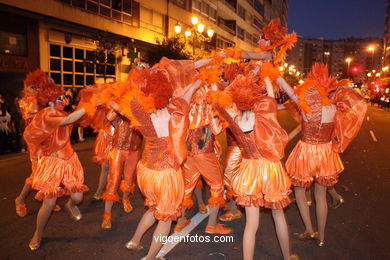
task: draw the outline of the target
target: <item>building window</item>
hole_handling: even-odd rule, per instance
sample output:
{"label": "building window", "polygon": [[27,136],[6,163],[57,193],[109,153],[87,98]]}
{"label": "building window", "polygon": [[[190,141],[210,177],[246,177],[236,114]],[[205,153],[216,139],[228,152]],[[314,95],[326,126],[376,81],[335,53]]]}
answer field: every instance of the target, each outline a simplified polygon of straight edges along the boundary
{"label": "building window", "polygon": [[261,4],[260,0],[254,0],[253,3],[254,9],[262,16],[264,16],[264,7],[262,3]]}
{"label": "building window", "polygon": [[224,38],[217,36],[216,44],[218,49],[223,49],[227,48],[232,47],[234,46],[234,42],[232,42]]}
{"label": "building window", "polygon": [[115,55],[102,53],[98,53],[94,50],[63,45],[50,44],[49,53],[50,65],[49,72],[54,81],[64,87],[82,87],[95,84],[96,80],[104,81],[105,77],[107,82],[115,81],[116,69]]}
{"label": "building window", "polygon": [[239,39],[244,40],[245,36],[245,30],[242,28],[238,26],[237,27],[237,36]]}
{"label": "building window", "polygon": [[3,54],[21,56],[27,57],[27,39],[26,34],[14,33],[7,32],[3,31],[0,31],[0,53]]}
{"label": "building window", "polygon": [[263,27],[263,25],[259,19],[254,16],[253,17],[253,24],[257,29],[261,30]]}
{"label": "building window", "polygon": [[190,5],[189,0],[171,0],[172,3],[186,10],[189,10],[190,8],[189,9]]}
{"label": "building window", "polygon": [[240,5],[238,5],[237,13],[239,17],[240,16],[244,21],[246,17],[246,12],[245,8],[244,8]]}
{"label": "building window", "polygon": [[60,0],[60,1],[71,5],[88,11],[108,18],[126,23],[131,23],[131,0]]}

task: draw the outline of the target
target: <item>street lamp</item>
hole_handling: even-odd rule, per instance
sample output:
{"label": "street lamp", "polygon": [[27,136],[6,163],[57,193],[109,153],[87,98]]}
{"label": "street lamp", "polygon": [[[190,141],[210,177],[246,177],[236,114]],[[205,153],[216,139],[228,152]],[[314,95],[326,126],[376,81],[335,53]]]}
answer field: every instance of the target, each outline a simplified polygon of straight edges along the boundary
{"label": "street lamp", "polygon": [[372,68],[374,68],[374,58],[375,46],[371,45],[368,47],[368,51],[371,51],[372,55]]}
{"label": "street lamp", "polygon": [[350,63],[352,59],[348,57],[348,58],[345,59],[345,60],[347,63],[347,75],[349,78],[349,75]]}
{"label": "street lamp", "polygon": [[[192,16],[194,17],[191,17],[191,22],[193,26],[191,28],[187,28],[184,33],[185,37],[187,38],[192,37],[192,41],[193,55],[195,55],[195,51],[196,45],[198,38],[201,38],[201,42],[202,40],[203,42],[212,38],[214,34],[214,30],[210,27],[208,27],[206,32],[207,36],[207,37],[202,34],[205,30],[205,25],[198,20],[200,19],[196,16]],[[174,30],[175,28],[175,33],[178,34],[180,33],[182,28],[179,24],[176,24]]]}

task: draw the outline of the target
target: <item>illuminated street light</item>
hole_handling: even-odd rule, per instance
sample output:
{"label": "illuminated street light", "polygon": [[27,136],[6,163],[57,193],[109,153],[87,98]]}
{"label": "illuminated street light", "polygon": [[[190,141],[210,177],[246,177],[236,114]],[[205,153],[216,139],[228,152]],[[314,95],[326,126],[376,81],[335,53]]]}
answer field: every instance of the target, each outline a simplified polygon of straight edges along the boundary
{"label": "illuminated street light", "polygon": [[175,33],[179,34],[181,32],[182,28],[178,22],[174,27],[174,29]]}
{"label": "illuminated street light", "polygon": [[214,34],[214,30],[210,27],[207,29],[207,33],[208,37],[212,38]]}
{"label": "illuminated street light", "polygon": [[288,63],[284,63],[284,66],[287,67],[288,65]]}
{"label": "illuminated street light", "polygon": [[382,70],[383,72],[384,70],[384,72],[389,70],[389,66],[385,66],[387,67],[383,67]]}
{"label": "illuminated street light", "polygon": [[297,83],[302,84],[305,82],[303,80],[298,80],[300,81]]}
{"label": "illuminated street light", "polygon": [[377,77],[380,77],[381,74],[378,72],[378,74],[377,72],[375,76]]}
{"label": "illuminated street light", "polygon": [[202,33],[204,31],[205,27],[205,25],[201,23],[199,23],[198,25],[197,23],[197,28],[200,33]]}
{"label": "illuminated street light", "polygon": [[283,71],[284,69],[281,65],[279,68],[280,71]]}
{"label": "illuminated street light", "polygon": [[367,73],[367,76],[370,77],[371,77],[372,74],[371,73]]}
{"label": "illuminated street light", "polygon": [[194,16],[191,18],[191,21],[194,26],[195,25],[197,24],[199,20],[198,17]]}
{"label": "illuminated street light", "polygon": [[300,72],[296,72],[297,76],[301,75],[300,74]]}
{"label": "illuminated street light", "polygon": [[374,68],[374,60],[375,46],[371,45],[368,47],[368,50],[372,52],[372,68]]}
{"label": "illuminated street light", "polygon": [[347,74],[349,78],[349,75],[350,63],[352,59],[348,57],[348,58],[345,59],[345,60],[347,63]]}
{"label": "illuminated street light", "polygon": [[185,36],[188,37],[190,37],[192,34],[190,30],[186,30],[185,32]]}

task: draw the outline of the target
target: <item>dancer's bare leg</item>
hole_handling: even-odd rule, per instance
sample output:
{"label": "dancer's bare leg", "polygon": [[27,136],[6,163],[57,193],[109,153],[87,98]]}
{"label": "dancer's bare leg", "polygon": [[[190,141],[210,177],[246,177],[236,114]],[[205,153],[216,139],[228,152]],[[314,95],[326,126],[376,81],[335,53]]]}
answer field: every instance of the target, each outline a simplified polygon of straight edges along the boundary
{"label": "dancer's bare leg", "polygon": [[198,205],[200,204],[204,205],[205,204],[202,197],[202,189],[197,187],[194,191],[195,195]]}
{"label": "dancer's bare leg", "polygon": [[28,195],[31,191],[32,189],[31,185],[26,182],[25,183],[22,189],[20,194],[16,197],[15,202],[17,204],[25,204],[25,200]]}
{"label": "dancer's bare leg", "polygon": [[154,232],[150,248],[148,253],[146,257],[146,260],[154,260],[156,256],[160,250],[162,246],[162,242],[159,238],[168,236],[171,226],[172,221],[165,221],[159,220],[156,228]]}
{"label": "dancer's bare leg", "polygon": [[279,210],[272,210],[272,214],[275,224],[276,231],[279,242],[282,252],[284,259],[286,260],[290,259],[290,248],[289,235],[287,223],[285,217],[284,211],[281,209]]}
{"label": "dancer's bare leg", "polygon": [[219,205],[214,205],[213,207],[209,207],[209,214],[208,225],[213,226],[215,226],[217,223],[217,217],[219,209]]}
{"label": "dancer's bare leg", "polygon": [[299,211],[305,226],[305,233],[313,233],[313,228],[310,215],[309,206],[308,206],[306,197],[305,192],[306,189],[302,187],[295,186],[294,188],[296,201],[299,209]]}
{"label": "dancer's bare leg", "polygon": [[33,236],[30,242],[30,245],[37,244],[42,238],[43,232],[46,225],[54,207],[56,204],[57,198],[55,197],[56,198],[45,199],[42,204],[39,210],[37,217],[36,224],[36,228]]}
{"label": "dancer's bare leg", "polygon": [[103,163],[101,166],[101,171],[100,173],[98,186],[96,191],[93,197],[97,200],[99,200],[102,194],[104,189],[106,186],[107,181],[107,177],[109,170],[109,164],[107,163]]}
{"label": "dancer's bare leg", "polygon": [[252,206],[250,207],[245,207],[246,217],[246,223],[244,231],[243,242],[243,259],[246,260],[252,260],[254,255],[254,250],[257,230],[258,230],[260,218],[260,211],[258,207],[254,207]]}
{"label": "dancer's bare leg", "polygon": [[180,218],[178,219],[177,224],[179,226],[184,226],[185,224],[187,219],[185,214],[186,212],[186,208],[182,207],[182,214]]}
{"label": "dancer's bare leg", "polygon": [[319,236],[319,240],[324,240],[326,222],[328,209],[326,198],[327,187],[321,185],[316,183],[315,185],[315,189],[316,209],[317,219]]}
{"label": "dancer's bare leg", "polygon": [[142,238],[142,237],[150,227],[154,224],[156,220],[152,211],[148,210],[147,210],[141,219],[133,236],[130,241],[135,244],[138,245],[139,245]]}
{"label": "dancer's bare leg", "polygon": [[235,200],[229,200],[227,203],[231,212],[234,214],[236,214],[239,210],[236,204]]}

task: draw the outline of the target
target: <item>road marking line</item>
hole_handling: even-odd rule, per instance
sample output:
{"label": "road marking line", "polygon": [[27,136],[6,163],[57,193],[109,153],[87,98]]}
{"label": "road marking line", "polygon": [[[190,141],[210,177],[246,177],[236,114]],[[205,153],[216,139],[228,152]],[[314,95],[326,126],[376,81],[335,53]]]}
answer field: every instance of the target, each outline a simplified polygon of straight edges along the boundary
{"label": "road marking line", "polygon": [[371,120],[370,119],[369,115],[368,117],[367,115],[367,121]]}
{"label": "road marking line", "polygon": [[297,127],[288,134],[288,141],[290,141],[300,132],[302,128],[301,129],[301,125],[298,125]]}
{"label": "road marking line", "polygon": [[373,131],[371,130],[369,130],[371,136],[374,142],[377,142],[378,141]]}
{"label": "road marking line", "polygon": [[[166,239],[169,241],[173,241],[171,242],[167,242],[160,250],[156,257],[163,257],[167,254],[175,247],[176,247],[179,242],[174,242],[176,237],[185,236],[187,235],[201,223],[204,219],[208,217],[209,213],[205,214],[197,213],[191,218],[191,222],[189,225],[179,232],[176,232],[171,235]],[[144,260],[147,258],[145,257],[144,257],[140,260]],[[178,239],[175,241],[180,241],[180,239]],[[151,238],[154,239],[156,238]]]}

